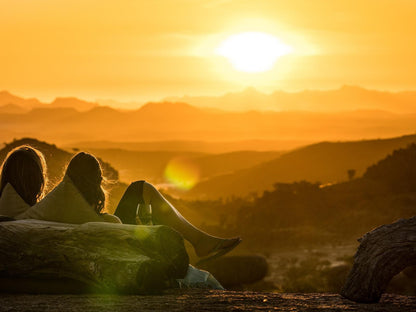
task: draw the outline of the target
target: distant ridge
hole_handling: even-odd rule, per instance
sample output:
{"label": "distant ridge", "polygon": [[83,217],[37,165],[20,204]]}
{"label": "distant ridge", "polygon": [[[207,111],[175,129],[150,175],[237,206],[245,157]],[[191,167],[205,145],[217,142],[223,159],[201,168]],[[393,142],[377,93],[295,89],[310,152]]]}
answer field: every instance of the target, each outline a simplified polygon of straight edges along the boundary
{"label": "distant ridge", "polygon": [[27,110],[31,109],[32,108],[41,106],[43,104],[38,100],[33,98],[27,99],[26,99],[13,95],[7,91],[0,91],[0,106],[8,105],[13,104],[11,105],[16,105]]}
{"label": "distant ridge", "polygon": [[179,101],[184,102],[201,107],[207,107],[227,110],[248,111],[252,110],[267,111],[299,111],[332,112],[362,110],[383,110],[398,113],[416,113],[416,91],[391,92],[365,89],[357,86],[344,85],[338,89],[332,90],[308,90],[296,92],[275,91],[270,94],[263,93],[251,87],[247,88],[241,92],[229,93],[219,96],[194,96],[172,97],[165,98],[168,101]]}
{"label": "distant ridge", "polygon": [[10,103],[2,106],[0,106],[0,114],[21,114],[27,112],[27,110],[20,106],[15,104]]}
{"label": "distant ridge", "polygon": [[[262,94],[251,87],[240,93],[231,93],[222,97],[200,97],[210,100],[214,108],[206,108],[182,101],[148,103],[135,110],[121,110],[73,98],[58,98],[51,104],[42,104],[38,100],[18,98],[5,91],[1,92],[0,97],[7,106],[0,106],[0,140],[6,141],[17,137],[32,136],[55,142],[60,145],[80,141],[145,142],[181,141],[218,142],[251,142],[255,141],[298,142],[308,143],[317,141],[352,140],[377,137],[382,138],[392,137],[414,132],[416,128],[416,92],[400,92],[396,93],[368,90],[359,87],[345,86],[339,89],[327,91],[304,91],[296,93],[290,93],[278,91],[269,95]],[[254,110],[230,111],[226,109],[254,103]],[[275,150],[284,150],[295,147],[291,143],[271,148]],[[266,110],[267,107],[278,107],[277,111]],[[239,150],[252,149],[242,145]]]}
{"label": "distant ridge", "polygon": [[304,180],[311,182],[318,182],[322,184],[342,182],[348,180],[347,170],[355,170],[355,178],[363,175],[367,168],[384,158],[395,150],[416,142],[416,135],[408,135],[395,138],[344,142],[323,142],[306,146],[284,154],[276,159],[257,165],[251,168],[234,172],[230,174],[218,176],[198,184],[187,193],[180,195],[189,198],[212,198],[238,196],[246,196],[253,192],[259,193],[272,189],[273,185],[278,182],[289,183]]}
{"label": "distant ridge", "polygon": [[83,100],[73,97],[58,97],[50,104],[42,103],[38,100],[33,98],[27,99],[14,95],[7,91],[0,91],[0,107],[7,104],[14,104],[27,109],[44,105],[50,105],[50,107],[72,107],[79,111],[87,111],[97,106],[109,106],[117,109],[122,108],[126,111],[134,111],[141,108],[145,111],[156,107],[168,109],[172,103],[182,105],[181,109],[194,107],[222,111],[289,111],[324,112],[365,111],[384,111],[409,114],[416,113],[416,91],[409,91],[393,92],[367,89],[362,87],[351,85],[344,85],[337,89],[323,90],[306,90],[295,92],[289,92],[278,90],[271,93],[263,93],[252,87],[248,87],[240,92],[232,92],[219,96],[194,96],[168,97],[158,102],[149,102],[143,105],[135,102],[123,103],[112,100],[102,100],[97,103]]}
{"label": "distant ridge", "polygon": [[[101,140],[126,142],[131,141],[196,141],[211,142],[262,141],[293,142],[313,142],[325,140],[354,140],[364,138],[391,137],[414,132],[416,128],[416,114],[398,114],[381,111],[370,110],[335,112],[311,112],[301,111],[261,112],[257,111],[243,112],[231,112],[203,109],[184,103],[150,103],[137,110],[123,111],[109,107],[95,106],[89,110],[80,112],[71,107],[52,107],[44,105],[22,114],[0,114],[0,123],[4,131],[0,133],[0,140],[9,140],[16,137],[32,136],[55,142],[61,145],[76,141],[103,141]],[[285,150],[288,146],[277,146],[272,150]]]}
{"label": "distant ridge", "polygon": [[55,108],[73,108],[79,111],[87,111],[97,106],[98,106],[98,104],[85,101],[79,99],[74,97],[58,97],[48,106]]}
{"label": "distant ridge", "polygon": [[[0,113],[5,113],[8,107],[9,109],[8,113],[12,113],[16,114],[28,112],[29,110],[37,108],[72,108],[80,112],[89,110],[99,105],[98,104],[89,102],[73,97],[59,97],[55,99],[52,103],[48,104],[42,103],[38,99],[32,98],[27,99],[14,95],[7,91],[0,91]],[[15,107],[12,111],[10,107]],[[20,107],[19,111],[16,107]]]}
{"label": "distant ridge", "polygon": [[211,153],[227,153],[235,151],[241,151],[245,150],[256,151],[276,151],[289,150],[308,144],[313,143],[308,141],[290,140],[253,140],[231,141],[217,141],[169,140],[164,141],[139,141],[135,142],[99,141],[86,141],[72,142],[64,145],[64,147],[70,148],[74,147],[88,149],[121,149],[129,151],[136,151],[147,152],[158,151]]}

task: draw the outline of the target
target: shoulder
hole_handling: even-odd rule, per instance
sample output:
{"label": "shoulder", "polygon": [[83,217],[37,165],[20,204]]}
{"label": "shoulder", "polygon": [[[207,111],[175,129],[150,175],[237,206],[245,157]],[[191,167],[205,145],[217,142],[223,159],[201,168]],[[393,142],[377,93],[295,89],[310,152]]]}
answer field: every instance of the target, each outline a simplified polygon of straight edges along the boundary
{"label": "shoulder", "polygon": [[120,219],[116,216],[111,214],[104,213],[100,215],[102,218],[104,222],[115,223],[122,223]]}
{"label": "shoulder", "polygon": [[65,177],[56,187],[39,202],[26,211],[25,213],[18,216],[21,219],[38,219],[50,221],[69,223],[79,224],[87,222],[103,221],[101,216],[96,213],[91,205],[86,200],[69,178],[70,177]]}
{"label": "shoulder", "polygon": [[24,212],[30,208],[30,205],[25,202],[22,197],[21,197],[10,183],[7,183],[2,192],[0,199],[0,214],[12,217],[14,217]]}

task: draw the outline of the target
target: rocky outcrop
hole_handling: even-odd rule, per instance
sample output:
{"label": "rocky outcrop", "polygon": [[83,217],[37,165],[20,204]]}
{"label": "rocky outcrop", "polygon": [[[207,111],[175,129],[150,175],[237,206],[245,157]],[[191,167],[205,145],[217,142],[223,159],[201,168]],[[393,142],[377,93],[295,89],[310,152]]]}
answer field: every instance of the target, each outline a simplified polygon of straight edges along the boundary
{"label": "rocky outcrop", "polygon": [[63,287],[63,291],[87,292],[124,293],[143,294],[169,287],[174,280],[184,276],[188,267],[188,258],[181,235],[170,228],[163,226],[140,226],[94,222],[77,225],[30,220],[0,222],[0,279],[1,291],[46,292],[55,292],[59,287]]}
{"label": "rocky outcrop", "polygon": [[344,297],[357,302],[373,303],[379,301],[381,296],[394,276],[404,270],[405,268],[416,264],[416,217],[408,219],[402,219],[394,223],[382,226],[366,234],[359,240],[361,243],[355,256],[353,266],[341,293]]}

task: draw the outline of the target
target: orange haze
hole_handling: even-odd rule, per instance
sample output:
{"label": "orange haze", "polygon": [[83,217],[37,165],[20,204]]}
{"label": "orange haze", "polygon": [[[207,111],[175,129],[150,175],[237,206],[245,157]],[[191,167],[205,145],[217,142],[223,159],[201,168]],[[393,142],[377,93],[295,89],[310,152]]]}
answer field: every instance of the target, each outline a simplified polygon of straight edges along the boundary
{"label": "orange haze", "polygon": [[[276,90],[325,89],[338,87],[344,84],[360,85],[364,87],[391,90],[414,89],[416,85],[416,63],[413,58],[416,53],[416,21],[414,17],[416,2],[407,0],[273,1],[268,0],[246,1],[209,0],[205,1],[176,0],[172,1],[130,1],[66,0],[12,1],[0,0],[0,69],[0,88],[25,96],[36,97],[44,101],[52,101],[55,96],[75,96],[90,100],[99,98],[141,102],[171,96],[196,95],[217,95],[253,86],[264,92]],[[258,31],[272,34],[293,47],[295,52],[279,59],[272,71],[262,74],[244,74],[235,72],[230,64],[214,53],[215,47],[229,35],[245,31]]]}

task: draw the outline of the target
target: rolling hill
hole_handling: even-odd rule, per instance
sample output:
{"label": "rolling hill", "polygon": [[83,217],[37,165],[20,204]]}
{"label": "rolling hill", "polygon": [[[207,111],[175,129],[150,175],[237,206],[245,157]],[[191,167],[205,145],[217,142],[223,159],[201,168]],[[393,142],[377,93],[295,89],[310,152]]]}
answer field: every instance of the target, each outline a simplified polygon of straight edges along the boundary
{"label": "rolling hill", "polygon": [[81,100],[74,97],[57,97],[52,103],[48,104],[47,103],[48,107],[53,108],[72,108],[76,110],[81,112],[90,110],[97,106],[98,106],[98,104]]}
{"label": "rolling hill", "polygon": [[129,183],[139,179],[143,179],[155,184],[165,184],[167,182],[164,176],[165,170],[170,161],[178,158],[185,159],[192,166],[198,169],[200,179],[203,180],[219,175],[247,168],[278,157],[282,153],[273,151],[266,152],[244,151],[215,154],[209,154],[193,152],[177,151],[131,151],[120,149],[102,149],[86,148],[85,150],[104,159],[109,162],[118,169],[121,181]]}
{"label": "rolling hill", "polygon": [[323,142],[303,147],[287,153],[273,160],[259,164],[253,167],[222,175],[201,182],[188,192],[180,195],[185,198],[207,198],[211,199],[221,197],[246,196],[253,192],[258,193],[272,189],[274,184],[279,182],[288,183],[304,180],[323,184],[336,183],[348,180],[347,171],[351,169],[355,170],[355,176],[361,176],[368,167],[385,157],[395,149],[402,148],[416,141],[416,135],[409,135],[396,138],[373,140],[366,140],[351,142]]}
{"label": "rolling hill", "polygon": [[276,91],[270,94],[262,93],[251,87],[246,89],[241,92],[229,93],[222,96],[199,96],[169,97],[165,100],[174,102],[181,101],[200,107],[207,107],[225,110],[244,111],[252,110],[263,111],[303,111],[326,112],[333,112],[357,110],[383,110],[398,113],[414,113],[416,108],[416,92],[412,91],[402,92],[390,92],[366,89],[356,86],[345,85],[340,88],[333,90],[308,90],[296,92],[292,92]]}
{"label": "rolling hill", "polygon": [[72,148],[84,149],[88,150],[93,149],[97,150],[110,149],[119,149],[129,151],[154,152],[160,151],[173,152],[191,152],[211,154],[232,153],[230,152],[247,150],[254,151],[276,151],[289,150],[312,143],[308,141],[290,140],[259,140],[225,141],[196,141],[188,140],[184,141],[178,140],[169,140],[165,141],[142,141],[122,142],[112,141],[82,141],[64,145],[62,146],[69,149]]}

